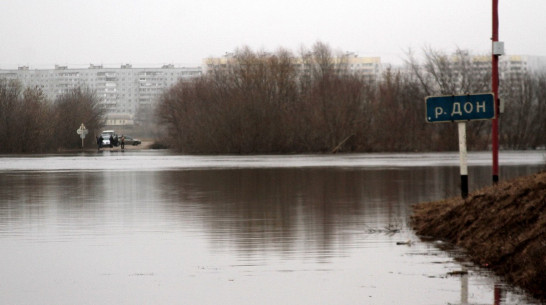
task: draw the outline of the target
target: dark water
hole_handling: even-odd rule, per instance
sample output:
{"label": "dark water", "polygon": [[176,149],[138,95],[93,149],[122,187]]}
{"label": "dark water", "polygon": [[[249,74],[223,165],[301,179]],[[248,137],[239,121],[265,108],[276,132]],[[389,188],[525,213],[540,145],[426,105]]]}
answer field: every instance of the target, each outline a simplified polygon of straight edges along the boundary
{"label": "dark water", "polygon": [[[501,294],[497,304],[532,304],[536,302],[513,290],[491,274],[459,259],[459,251],[440,251],[436,244],[420,242],[408,226],[411,204],[459,195],[458,154],[390,154],[323,156],[190,157],[169,155],[163,152],[136,151],[131,153],[107,152],[96,154],[0,157],[0,304],[463,304],[494,304],[496,292]],[[501,179],[534,173],[545,167],[542,153],[501,153]],[[489,154],[469,154],[470,190],[490,184]],[[449,276],[450,271],[469,270],[468,276]]]}

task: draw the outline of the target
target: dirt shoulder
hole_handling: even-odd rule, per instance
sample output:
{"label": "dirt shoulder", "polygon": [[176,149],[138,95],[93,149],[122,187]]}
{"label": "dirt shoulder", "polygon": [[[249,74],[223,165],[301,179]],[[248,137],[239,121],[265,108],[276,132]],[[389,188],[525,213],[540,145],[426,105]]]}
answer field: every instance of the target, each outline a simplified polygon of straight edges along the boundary
{"label": "dirt shoulder", "polygon": [[524,289],[537,298],[546,301],[546,171],[534,175],[500,183],[471,193],[465,201],[461,198],[453,198],[440,201],[423,203],[415,205],[411,221],[413,227],[420,237],[446,240],[465,249],[473,261],[482,266],[490,268],[509,282]]}

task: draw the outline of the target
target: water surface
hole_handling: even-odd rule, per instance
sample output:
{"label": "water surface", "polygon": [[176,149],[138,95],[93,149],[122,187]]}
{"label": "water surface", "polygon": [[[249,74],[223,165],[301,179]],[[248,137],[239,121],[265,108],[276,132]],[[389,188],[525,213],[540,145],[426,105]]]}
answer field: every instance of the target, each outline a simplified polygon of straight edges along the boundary
{"label": "water surface", "polygon": [[[367,154],[345,155],[247,156],[176,156],[165,152],[135,151],[68,155],[6,156],[0,158],[0,253],[2,269],[0,303],[5,304],[461,304],[493,304],[495,289],[501,292],[500,304],[532,304],[537,303],[512,290],[491,274],[466,262],[459,262],[459,251],[441,251],[436,243],[422,243],[407,226],[412,204],[459,195],[458,154]],[[501,179],[533,173],[544,167],[543,154],[535,152],[500,152]],[[470,153],[469,158],[470,189],[488,185],[491,179],[490,153]],[[468,276],[450,276],[451,271],[469,270]]]}

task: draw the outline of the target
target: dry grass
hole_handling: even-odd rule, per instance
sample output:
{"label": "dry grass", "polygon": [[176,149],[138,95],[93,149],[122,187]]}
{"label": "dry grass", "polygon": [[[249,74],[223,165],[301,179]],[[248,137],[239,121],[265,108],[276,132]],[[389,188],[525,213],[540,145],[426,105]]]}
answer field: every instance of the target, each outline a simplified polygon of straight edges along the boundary
{"label": "dry grass", "polygon": [[437,202],[422,203],[415,206],[411,224],[419,235],[448,241],[466,249],[472,260],[479,264],[490,268],[510,282],[525,289],[539,299],[546,300],[546,232],[546,171],[532,176],[520,178],[476,191],[465,200],[456,197]]}

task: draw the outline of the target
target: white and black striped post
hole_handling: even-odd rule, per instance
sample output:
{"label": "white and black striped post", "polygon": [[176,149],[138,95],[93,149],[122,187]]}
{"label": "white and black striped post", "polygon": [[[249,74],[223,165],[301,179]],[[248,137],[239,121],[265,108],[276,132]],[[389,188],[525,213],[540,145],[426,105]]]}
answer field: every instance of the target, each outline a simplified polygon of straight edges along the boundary
{"label": "white and black striped post", "polygon": [[467,157],[466,134],[466,122],[458,122],[458,133],[459,141],[460,165],[461,187],[461,196],[465,199],[468,195],[468,180]]}

